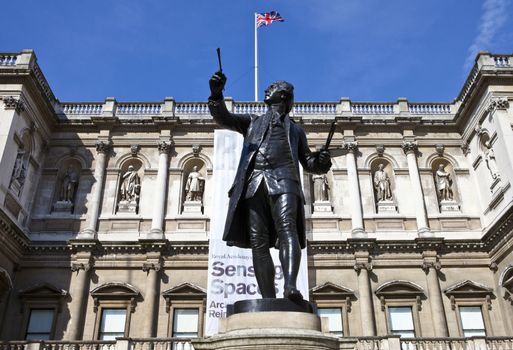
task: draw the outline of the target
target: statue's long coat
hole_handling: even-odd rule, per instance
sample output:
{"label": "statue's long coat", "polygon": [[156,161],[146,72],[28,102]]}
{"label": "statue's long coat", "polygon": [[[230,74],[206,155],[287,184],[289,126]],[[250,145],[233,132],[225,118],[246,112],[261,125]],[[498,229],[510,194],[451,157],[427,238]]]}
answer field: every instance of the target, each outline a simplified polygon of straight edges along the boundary
{"label": "statue's long coat", "polygon": [[[252,171],[250,165],[263,140],[264,133],[269,124],[269,116],[265,114],[260,116],[251,114],[233,114],[228,111],[223,100],[215,101],[210,99],[209,104],[210,112],[216,122],[223,127],[241,133],[244,137],[242,152],[234,182],[228,193],[230,199],[223,239],[228,245],[244,248],[250,248],[247,219],[248,214],[244,204],[244,196],[247,180]],[[288,138],[291,153],[299,175],[299,161],[306,171],[316,173],[326,173],[331,166],[331,161],[327,164],[319,164],[318,159],[319,152],[310,152],[304,131],[288,118],[285,118],[285,128]],[[298,203],[297,228],[300,244],[303,249],[306,245],[304,205],[304,195]],[[271,226],[271,240],[270,245],[277,247],[277,235]]]}

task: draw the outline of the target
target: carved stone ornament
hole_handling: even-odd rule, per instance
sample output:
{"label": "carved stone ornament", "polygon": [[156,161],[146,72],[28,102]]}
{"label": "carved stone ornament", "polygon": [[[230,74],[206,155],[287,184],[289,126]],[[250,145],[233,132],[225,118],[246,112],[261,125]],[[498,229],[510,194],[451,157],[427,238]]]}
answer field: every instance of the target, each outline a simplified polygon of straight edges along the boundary
{"label": "carved stone ornament", "polygon": [[347,150],[349,152],[353,153],[357,152],[358,148],[358,144],[357,141],[348,141],[350,142],[345,142],[343,146],[343,149]]}
{"label": "carved stone ornament", "polygon": [[12,96],[8,96],[3,98],[5,109],[15,109],[16,112],[21,112],[25,110],[24,102],[20,99],[16,99]]}
{"label": "carved stone ornament", "polygon": [[131,145],[130,149],[131,151],[131,155],[134,157],[136,157],[140,149],[140,145],[136,144],[132,144],[134,145]]}
{"label": "carved stone ornament", "polygon": [[84,272],[90,271],[91,265],[90,263],[78,263],[74,262],[72,263],[71,264],[71,271],[73,272],[77,272],[81,270],[84,270]]}
{"label": "carved stone ornament", "polygon": [[445,147],[443,144],[436,144],[435,147],[435,149],[437,153],[439,156],[443,156]]}
{"label": "carved stone ornament", "polygon": [[147,262],[143,264],[142,269],[144,272],[148,272],[151,270],[155,270],[155,272],[157,272],[161,270],[161,266],[162,267],[160,262],[155,262],[149,263],[151,262]]}
{"label": "carved stone ornament", "polygon": [[496,110],[504,110],[508,108],[509,108],[509,102],[507,98],[505,97],[495,97],[493,98],[492,98],[489,105],[487,109],[488,112],[492,112]]}
{"label": "carved stone ornament", "polygon": [[167,141],[162,141],[158,143],[158,147],[159,153],[168,153],[171,151],[172,143],[173,142]]}
{"label": "carved stone ornament", "polygon": [[364,269],[368,271],[372,271],[372,263],[366,262],[356,262],[354,266],[354,270],[359,274],[362,269]]}
{"label": "carved stone ornament", "polygon": [[383,144],[379,144],[377,145],[376,146],[376,151],[378,155],[378,156],[382,157],[384,153],[385,148]]}
{"label": "carved stone ornament", "polygon": [[430,262],[424,261],[422,264],[421,268],[423,269],[425,273],[428,273],[431,268],[435,269],[437,271],[441,270],[442,266],[440,262],[438,261],[434,262]]}
{"label": "carved stone ornament", "polygon": [[201,150],[201,146],[197,144],[196,144],[192,145],[193,156],[198,157]]}
{"label": "carved stone ornament", "polygon": [[95,145],[98,153],[108,153],[111,149],[111,143],[108,141],[102,141],[98,140]]}
{"label": "carved stone ornament", "polygon": [[405,154],[414,153],[416,153],[418,148],[418,146],[417,142],[413,141],[404,141],[401,146]]}
{"label": "carved stone ornament", "polygon": [[470,152],[470,148],[468,142],[463,141],[460,146],[460,147],[462,151],[465,156],[469,154]]}

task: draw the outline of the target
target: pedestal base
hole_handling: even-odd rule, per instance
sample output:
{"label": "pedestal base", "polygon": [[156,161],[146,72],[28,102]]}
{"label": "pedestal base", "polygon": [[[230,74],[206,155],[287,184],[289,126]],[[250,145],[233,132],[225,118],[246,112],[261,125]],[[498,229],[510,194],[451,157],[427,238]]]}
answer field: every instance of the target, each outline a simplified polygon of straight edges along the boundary
{"label": "pedestal base", "polygon": [[396,213],[397,211],[397,209],[393,201],[389,200],[385,201],[379,201],[377,204],[377,212],[380,213]]}
{"label": "pedestal base", "polygon": [[304,350],[308,349],[331,350],[340,349],[337,336],[321,333],[321,322],[319,317],[313,313],[297,312],[269,311],[267,312],[250,312],[234,314],[220,322],[221,329],[220,333],[211,337],[191,341],[196,350],[224,350],[243,349],[247,350],[268,349]]}
{"label": "pedestal base", "polygon": [[440,203],[440,209],[442,213],[445,212],[456,212],[460,210],[460,208],[457,202],[452,200],[442,200]]}
{"label": "pedestal base", "polygon": [[118,205],[118,213],[137,213],[137,202],[135,201],[120,201]]}
{"label": "pedestal base", "polygon": [[333,212],[331,204],[329,201],[317,201],[313,203],[313,215],[320,214],[329,214]]}
{"label": "pedestal base", "polygon": [[65,213],[71,213],[73,208],[73,203],[70,201],[58,201],[54,204],[53,209],[54,212]]}
{"label": "pedestal base", "polygon": [[183,205],[183,215],[192,216],[201,216],[202,214],[202,203],[199,201],[185,201]]}

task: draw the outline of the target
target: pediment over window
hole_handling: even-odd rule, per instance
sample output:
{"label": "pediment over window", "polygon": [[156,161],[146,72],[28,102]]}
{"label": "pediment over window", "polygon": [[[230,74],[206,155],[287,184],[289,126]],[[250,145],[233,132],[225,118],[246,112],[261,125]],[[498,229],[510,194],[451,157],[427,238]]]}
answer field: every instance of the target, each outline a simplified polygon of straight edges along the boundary
{"label": "pediment over window", "polygon": [[335,284],[331,282],[325,282],[324,284],[314,287],[310,289],[310,294],[312,298],[317,300],[320,299],[333,299],[337,298],[344,299],[348,297],[351,298],[355,298],[355,294],[354,291],[348,288]]}
{"label": "pediment over window", "polygon": [[62,289],[60,289],[50,284],[46,283],[42,283],[23,289],[18,292],[19,297],[24,299],[31,298],[61,298],[67,296],[68,292]]}
{"label": "pediment over window", "polygon": [[462,297],[482,297],[493,294],[492,289],[485,286],[485,285],[469,280],[465,280],[454,285],[446,289],[444,292],[447,296]]}
{"label": "pediment over window", "polygon": [[167,290],[162,293],[163,298],[166,300],[166,311],[170,313],[171,304],[175,301],[189,303],[196,303],[200,302],[202,304],[206,304],[206,290],[202,287],[186,282],[171,288]]}
{"label": "pediment over window", "polygon": [[499,282],[500,286],[501,286],[506,289],[506,290],[509,294],[509,295],[513,294],[513,266],[510,265],[505,269],[501,275]]}
{"label": "pediment over window", "polygon": [[206,290],[199,286],[187,282],[171,288],[163,292],[162,294],[165,298],[167,297],[171,298],[204,297],[206,296]]}
{"label": "pediment over window", "polygon": [[404,280],[394,280],[382,284],[375,292],[378,297],[382,296],[386,298],[410,298],[418,296],[422,296],[425,294],[423,288],[416,284],[412,282]]}
{"label": "pediment over window", "polygon": [[421,300],[425,295],[423,288],[417,284],[409,281],[403,280],[395,280],[383,283],[375,292],[376,296],[378,296],[380,300],[382,312],[386,310],[386,301],[389,300],[406,299],[415,300],[416,303],[419,310],[421,309]]}
{"label": "pediment over window", "polygon": [[21,290],[18,293],[22,305],[21,312],[23,312],[30,307],[56,307],[57,311],[60,312],[63,300],[68,296],[68,292],[66,290],[60,289],[48,283],[42,283],[40,284],[34,285]]}
{"label": "pediment over window", "polygon": [[131,313],[135,312],[135,308],[138,300],[141,298],[141,294],[137,288],[127,283],[119,282],[110,282],[101,285],[93,289],[90,293],[94,300],[94,312],[97,312],[101,303],[116,303],[113,305],[129,306]]}
{"label": "pediment over window", "polygon": [[12,281],[9,274],[5,269],[0,267],[0,294],[5,291],[12,289],[13,286]]}
{"label": "pediment over window", "polygon": [[106,283],[101,285],[97,287],[90,292],[93,297],[107,297],[111,298],[120,297],[125,298],[136,297],[140,296],[139,290],[135,287],[127,283],[117,282]]}
{"label": "pediment over window", "polygon": [[492,288],[489,288],[482,284],[469,280],[465,280],[454,285],[446,289],[444,292],[451,300],[451,306],[453,310],[456,309],[456,303],[457,299],[464,299],[485,300],[487,304],[489,309],[491,309],[491,299],[493,295],[493,291]]}

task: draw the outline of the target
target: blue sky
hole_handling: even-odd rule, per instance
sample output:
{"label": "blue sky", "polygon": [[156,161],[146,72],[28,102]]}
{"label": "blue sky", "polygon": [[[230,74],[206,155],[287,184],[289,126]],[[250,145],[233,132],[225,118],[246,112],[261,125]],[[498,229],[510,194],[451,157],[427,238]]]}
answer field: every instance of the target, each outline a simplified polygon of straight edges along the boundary
{"label": "blue sky", "polygon": [[285,22],[259,28],[260,97],[265,86],[275,80],[287,80],[295,84],[296,101],[335,101],[344,96],[356,101],[394,101],[399,97],[405,97],[412,101],[451,101],[457,96],[479,50],[485,50],[497,53],[513,53],[513,0],[194,0],[87,0],[28,0],[2,2],[0,15],[3,31],[0,41],[0,51],[4,52],[32,48],[56,96],[62,101],[100,101],[111,95],[122,101],[159,101],[168,95],[180,101],[205,101],[209,93],[207,80],[217,68],[216,47],[222,48],[223,69],[229,78],[225,94],[241,101],[251,101],[254,97],[253,79],[254,13],[276,10],[285,18]]}

